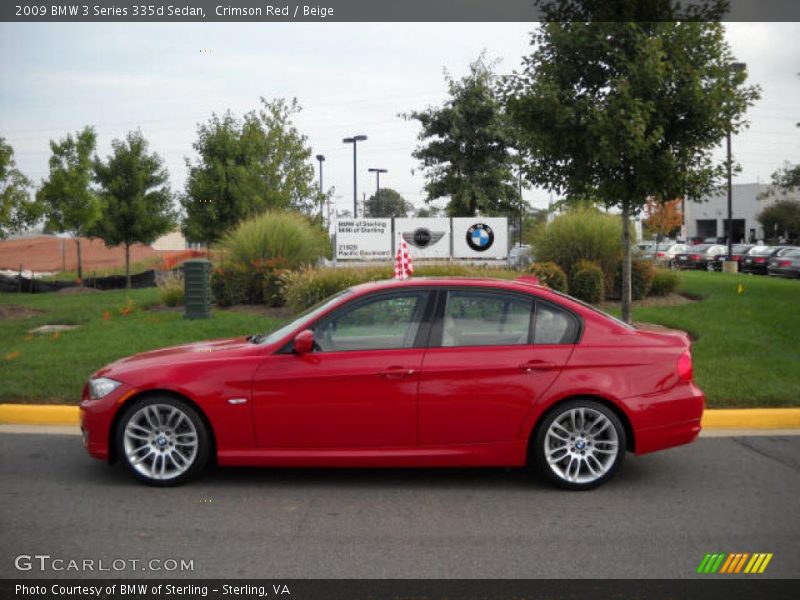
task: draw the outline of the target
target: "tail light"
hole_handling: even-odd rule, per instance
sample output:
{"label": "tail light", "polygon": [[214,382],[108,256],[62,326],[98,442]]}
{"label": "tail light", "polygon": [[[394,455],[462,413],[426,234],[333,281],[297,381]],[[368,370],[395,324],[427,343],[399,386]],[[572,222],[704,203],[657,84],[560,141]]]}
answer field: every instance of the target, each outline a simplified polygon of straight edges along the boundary
{"label": "tail light", "polygon": [[693,367],[691,354],[689,350],[685,350],[679,358],[677,364],[677,373],[680,380],[688,382],[692,381],[693,377]]}
{"label": "tail light", "polygon": [[697,254],[693,254],[688,257],[692,260],[698,261],[701,260],[701,255]]}
{"label": "tail light", "polygon": [[656,257],[658,258],[662,258],[666,257],[666,253],[664,252],[658,251],[660,252],[656,252]]}
{"label": "tail light", "polygon": [[759,263],[765,263],[767,259],[763,257],[759,257],[761,258],[756,258],[755,257],[754,262]]}
{"label": "tail light", "polygon": [[789,260],[782,260],[778,261],[778,266],[781,267],[787,267],[791,266],[792,262]]}
{"label": "tail light", "polygon": [[740,259],[743,258],[739,255],[734,255],[732,258],[733,260],[738,262],[742,260]]}

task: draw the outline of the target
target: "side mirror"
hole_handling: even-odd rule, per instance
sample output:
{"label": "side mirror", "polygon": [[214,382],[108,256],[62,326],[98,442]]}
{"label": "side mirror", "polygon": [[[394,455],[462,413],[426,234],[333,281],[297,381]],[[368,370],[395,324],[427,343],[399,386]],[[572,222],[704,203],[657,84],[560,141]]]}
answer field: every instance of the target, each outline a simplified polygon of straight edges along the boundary
{"label": "side mirror", "polygon": [[294,339],[294,352],[297,354],[305,354],[313,351],[314,341],[314,331],[306,329],[298,333]]}

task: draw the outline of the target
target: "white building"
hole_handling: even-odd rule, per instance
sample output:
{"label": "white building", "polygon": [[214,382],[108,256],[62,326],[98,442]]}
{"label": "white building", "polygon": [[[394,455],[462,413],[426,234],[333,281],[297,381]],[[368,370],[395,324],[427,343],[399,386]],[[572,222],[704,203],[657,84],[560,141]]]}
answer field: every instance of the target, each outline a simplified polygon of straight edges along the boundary
{"label": "white building", "polygon": [[[732,209],[733,241],[737,243],[743,241],[762,240],[771,236],[764,232],[756,217],[766,207],[774,202],[774,198],[759,200],[758,196],[769,188],[768,184],[748,183],[732,185]],[[684,219],[687,239],[698,238],[725,238],[727,234],[727,190],[723,189],[714,194],[704,197],[702,201],[686,201],[684,205]]]}

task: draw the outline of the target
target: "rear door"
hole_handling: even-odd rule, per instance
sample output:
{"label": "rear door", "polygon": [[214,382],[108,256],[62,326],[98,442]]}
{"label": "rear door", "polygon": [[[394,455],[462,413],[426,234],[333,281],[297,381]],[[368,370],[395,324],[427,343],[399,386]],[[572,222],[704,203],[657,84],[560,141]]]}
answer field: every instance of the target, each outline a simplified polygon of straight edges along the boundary
{"label": "rear door", "polygon": [[425,355],[419,390],[419,436],[421,445],[442,445],[507,442],[515,440],[533,405],[553,383],[568,360],[580,331],[580,321],[571,313],[526,294],[467,287],[440,291],[437,307],[437,317],[431,336],[431,346]]}

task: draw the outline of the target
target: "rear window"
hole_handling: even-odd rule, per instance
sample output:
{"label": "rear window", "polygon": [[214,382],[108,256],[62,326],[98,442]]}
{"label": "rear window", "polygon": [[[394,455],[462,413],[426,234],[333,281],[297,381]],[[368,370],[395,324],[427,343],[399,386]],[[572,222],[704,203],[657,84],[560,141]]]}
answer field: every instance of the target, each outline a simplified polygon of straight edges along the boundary
{"label": "rear window", "polygon": [[772,254],[774,248],[767,246],[759,246],[751,249],[748,254],[754,256],[766,256]]}

